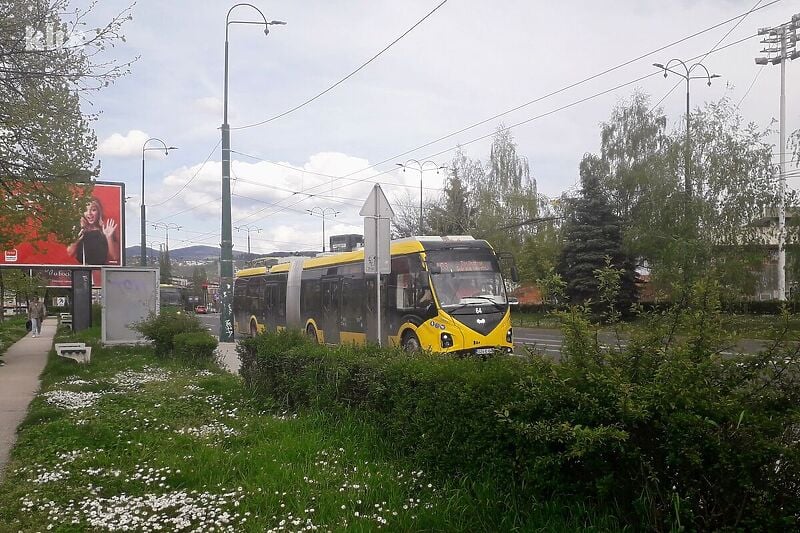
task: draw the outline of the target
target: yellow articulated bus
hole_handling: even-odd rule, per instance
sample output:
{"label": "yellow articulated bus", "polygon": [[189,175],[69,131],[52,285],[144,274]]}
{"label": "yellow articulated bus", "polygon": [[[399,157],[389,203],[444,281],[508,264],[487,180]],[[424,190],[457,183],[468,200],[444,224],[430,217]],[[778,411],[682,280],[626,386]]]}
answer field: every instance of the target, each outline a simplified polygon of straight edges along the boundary
{"label": "yellow articulated bus", "polygon": [[[498,256],[487,242],[467,236],[419,237],[396,240],[391,243],[391,274],[381,277],[381,324],[382,344],[401,346],[410,351],[422,349],[440,352],[485,355],[498,351],[511,352],[513,344],[509,305]],[[246,269],[238,272],[234,284],[234,317],[236,332],[250,334],[287,328],[303,330],[319,343],[375,343],[378,339],[376,275],[364,273],[364,254],[362,250],[302,259],[272,266]]]}

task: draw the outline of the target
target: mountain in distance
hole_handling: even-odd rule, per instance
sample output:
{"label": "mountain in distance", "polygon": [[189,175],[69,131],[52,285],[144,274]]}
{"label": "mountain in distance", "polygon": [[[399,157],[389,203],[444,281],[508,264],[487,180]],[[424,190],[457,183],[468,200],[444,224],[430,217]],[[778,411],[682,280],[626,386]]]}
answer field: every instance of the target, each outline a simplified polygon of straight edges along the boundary
{"label": "mountain in distance", "polygon": [[[200,245],[196,245],[183,248],[170,249],[170,259],[173,261],[193,261],[210,260],[215,261],[219,259],[220,251],[219,247]],[[295,252],[273,252],[268,254],[252,254],[252,258],[271,257],[287,257],[295,254]],[[126,258],[139,257],[141,249],[140,246],[131,246],[126,248]],[[246,251],[233,250],[233,259],[248,259],[249,257]],[[159,257],[159,251],[148,247],[147,250],[148,257]],[[301,251],[300,255],[313,255],[315,252]]]}

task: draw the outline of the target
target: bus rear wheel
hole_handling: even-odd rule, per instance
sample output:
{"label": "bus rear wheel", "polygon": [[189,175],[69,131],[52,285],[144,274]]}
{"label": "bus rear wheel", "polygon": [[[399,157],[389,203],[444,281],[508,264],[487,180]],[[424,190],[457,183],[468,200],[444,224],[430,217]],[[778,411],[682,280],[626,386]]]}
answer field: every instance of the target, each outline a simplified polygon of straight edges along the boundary
{"label": "bus rear wheel", "polygon": [[258,333],[257,328],[257,326],[255,322],[251,322],[250,327],[250,336],[252,337],[256,337]]}
{"label": "bus rear wheel", "polygon": [[309,324],[306,329],[306,333],[309,338],[315,343],[318,344],[319,342],[315,326],[313,324]]}
{"label": "bus rear wheel", "polygon": [[415,333],[411,332],[408,332],[404,334],[401,345],[404,350],[408,352],[419,352],[421,349],[421,345],[419,340]]}

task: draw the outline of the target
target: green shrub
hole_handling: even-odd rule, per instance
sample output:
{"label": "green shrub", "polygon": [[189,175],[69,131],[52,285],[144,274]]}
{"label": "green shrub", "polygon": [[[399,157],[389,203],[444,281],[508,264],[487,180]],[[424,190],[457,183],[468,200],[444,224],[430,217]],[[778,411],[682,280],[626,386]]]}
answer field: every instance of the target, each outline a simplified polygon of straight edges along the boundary
{"label": "green shrub", "polygon": [[204,330],[199,332],[191,332],[179,333],[173,337],[174,351],[175,356],[182,359],[192,361],[212,361],[215,357],[215,349],[217,348],[218,342],[216,338]]}
{"label": "green shrub", "polygon": [[133,325],[133,329],[139,332],[146,338],[152,341],[156,354],[162,357],[170,356],[174,348],[174,337],[180,333],[195,332],[207,332],[196,316],[181,312],[164,310],[159,314],[151,314],[144,320]]}
{"label": "green shrub", "polygon": [[596,327],[581,308],[563,314],[564,348],[561,362],[534,355],[527,359],[499,357],[487,361],[350,346],[328,347],[311,344],[299,331],[262,335],[238,345],[246,385],[290,408],[312,407],[335,413],[354,408],[382,429],[397,449],[425,467],[449,475],[491,475],[512,493],[536,499],[556,496],[574,498],[615,509],[627,522],[643,529],[740,530],[785,530],[800,527],[800,351],[795,343],[779,340],[760,354],[730,354],[731,339],[724,336],[716,287],[699,285],[679,306],[645,317],[649,325],[615,349],[601,346]]}
{"label": "green shrub", "polygon": [[[778,531],[800,527],[800,451],[797,444],[800,434],[800,359],[796,345],[777,342],[760,354],[722,354],[733,345],[722,333],[720,309],[715,287],[700,285],[683,305],[664,315],[650,316],[648,326],[617,350],[603,349],[585,314],[576,309],[564,316],[565,349],[560,364],[540,358],[535,371],[516,385],[524,399],[506,405],[502,416],[524,442],[525,453],[520,464],[521,481],[540,493],[569,494],[611,504],[648,529],[722,530],[727,529]],[[678,338],[673,333],[678,325],[688,333]]]}

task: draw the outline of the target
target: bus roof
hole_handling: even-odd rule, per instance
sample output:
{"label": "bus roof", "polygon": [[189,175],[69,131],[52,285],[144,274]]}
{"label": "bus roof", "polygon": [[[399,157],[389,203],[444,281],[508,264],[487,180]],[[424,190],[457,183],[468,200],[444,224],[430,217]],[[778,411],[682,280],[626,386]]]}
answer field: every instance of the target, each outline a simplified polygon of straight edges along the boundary
{"label": "bus roof", "polygon": [[[465,246],[491,249],[490,245],[484,240],[477,240],[467,234],[462,236],[422,236],[410,237],[391,241],[390,252],[392,256],[448,248],[454,246]],[[297,258],[293,261],[303,261],[303,269],[328,266],[358,262],[364,260],[364,252],[363,248],[355,251],[328,255],[322,255],[312,258]],[[291,263],[287,262],[274,265],[268,269],[262,266],[243,269],[236,273],[236,277],[245,277],[261,275],[268,273],[283,273],[289,271]]]}

